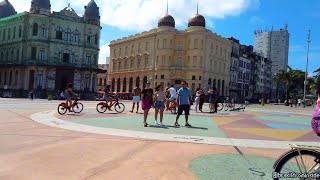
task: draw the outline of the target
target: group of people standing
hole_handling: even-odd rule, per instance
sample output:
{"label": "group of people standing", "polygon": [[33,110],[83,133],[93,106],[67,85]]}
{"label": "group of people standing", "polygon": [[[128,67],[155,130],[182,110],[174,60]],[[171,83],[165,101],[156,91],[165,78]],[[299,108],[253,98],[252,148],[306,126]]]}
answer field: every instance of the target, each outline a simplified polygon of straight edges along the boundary
{"label": "group of people standing", "polygon": [[[144,126],[147,127],[148,125],[147,120],[150,108],[155,108],[155,124],[158,125],[163,126],[163,114],[165,110],[169,110],[170,103],[175,103],[178,108],[176,119],[174,126],[180,126],[178,122],[179,118],[182,114],[184,112],[186,122],[185,126],[190,127],[192,126],[188,123],[188,119],[190,112],[191,106],[193,102],[191,91],[187,86],[187,84],[184,80],[181,84],[182,87],[177,91],[173,85],[164,89],[163,85],[159,85],[155,87],[155,91],[150,88],[150,82],[145,83],[145,89],[141,90],[138,86],[134,88],[133,93],[133,103],[132,108],[130,112],[133,113],[136,107],[136,114],[139,110],[139,106],[140,100],[144,116]],[[201,111],[204,103],[206,99],[206,96],[203,89],[198,88],[194,96],[194,100],[196,105],[196,112]],[[217,105],[217,99],[218,95],[216,90],[217,89],[213,88],[208,90],[210,114],[218,111],[216,109]],[[158,122],[158,115],[160,115],[160,122]]]}
{"label": "group of people standing", "polygon": [[[136,105],[136,114],[139,110],[139,104],[141,100],[142,109],[144,113],[144,122],[143,120],[144,127],[148,127],[147,118],[148,118],[149,110],[154,107],[155,111],[155,124],[158,125],[163,126],[163,113],[166,107],[168,108],[170,102],[176,101],[178,108],[178,112],[176,118],[175,126],[180,126],[178,120],[181,114],[185,111],[185,116],[186,122],[185,126],[192,126],[188,123],[188,119],[190,108],[191,102],[191,90],[187,87],[187,83],[183,80],[182,86],[177,92],[173,85],[165,91],[163,85],[156,86],[155,91],[150,87],[150,82],[146,82],[146,89],[141,90],[138,86],[134,88],[133,93],[133,103],[131,113],[133,113]],[[158,115],[160,115],[160,124],[158,121]]]}

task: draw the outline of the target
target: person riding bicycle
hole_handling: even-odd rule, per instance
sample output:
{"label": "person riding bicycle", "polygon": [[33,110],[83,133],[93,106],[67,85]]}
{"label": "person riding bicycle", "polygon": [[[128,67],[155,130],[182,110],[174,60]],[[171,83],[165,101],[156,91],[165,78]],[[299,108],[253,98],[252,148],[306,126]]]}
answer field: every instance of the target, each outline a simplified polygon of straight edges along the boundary
{"label": "person riding bicycle", "polygon": [[65,90],[64,97],[65,97],[67,106],[68,106],[69,112],[72,112],[71,107],[72,103],[72,99],[71,99],[73,94],[77,96],[79,96],[73,92],[73,84],[71,83],[69,83],[66,88]]}
{"label": "person riding bicycle", "polygon": [[[109,110],[111,110],[110,105],[111,107],[112,101],[112,94],[110,88],[112,86],[108,85],[107,85],[105,89],[104,95],[103,96],[103,100],[105,100],[108,106],[108,107]],[[108,105],[108,103],[109,101],[110,104]]]}

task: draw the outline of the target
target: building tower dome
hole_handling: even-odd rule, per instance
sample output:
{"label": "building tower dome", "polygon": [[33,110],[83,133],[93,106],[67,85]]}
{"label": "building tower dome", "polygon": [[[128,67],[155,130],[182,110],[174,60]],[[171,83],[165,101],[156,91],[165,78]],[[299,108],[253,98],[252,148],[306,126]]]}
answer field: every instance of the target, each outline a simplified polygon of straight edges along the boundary
{"label": "building tower dome", "polygon": [[83,8],[85,8],[84,15],[84,19],[87,20],[97,20],[99,21],[100,19],[99,8],[95,2],[96,1],[92,0],[88,3],[88,5]]}
{"label": "building tower dome", "polygon": [[200,26],[205,27],[206,23],[204,16],[202,16],[202,15],[198,13],[198,7],[199,1],[197,4],[197,14],[196,14],[190,18],[188,23],[188,27],[195,26]]}
{"label": "building tower dome", "polygon": [[17,13],[11,3],[7,0],[4,0],[0,2],[0,18],[2,18],[16,14],[17,14]]}
{"label": "building tower dome", "polygon": [[50,0],[32,0],[31,3],[31,5],[30,12],[40,14],[38,13],[45,12],[50,13],[51,9],[51,7]]}
{"label": "building tower dome", "polygon": [[167,1],[167,10],[165,15],[159,19],[158,23],[158,27],[167,26],[171,27],[175,27],[175,22],[174,18],[170,15],[168,13],[168,0]]}

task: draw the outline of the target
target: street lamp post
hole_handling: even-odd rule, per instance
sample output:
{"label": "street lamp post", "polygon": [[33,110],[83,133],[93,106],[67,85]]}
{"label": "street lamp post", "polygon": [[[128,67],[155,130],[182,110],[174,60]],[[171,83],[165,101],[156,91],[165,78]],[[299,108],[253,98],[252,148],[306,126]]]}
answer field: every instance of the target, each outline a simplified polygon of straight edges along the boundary
{"label": "street lamp post", "polygon": [[304,101],[303,99],[304,105],[304,109],[306,106],[306,88],[307,82],[308,68],[308,59],[310,44],[311,40],[310,42],[310,31],[309,29],[308,36],[308,42],[307,57],[306,70],[305,74],[304,89]]}

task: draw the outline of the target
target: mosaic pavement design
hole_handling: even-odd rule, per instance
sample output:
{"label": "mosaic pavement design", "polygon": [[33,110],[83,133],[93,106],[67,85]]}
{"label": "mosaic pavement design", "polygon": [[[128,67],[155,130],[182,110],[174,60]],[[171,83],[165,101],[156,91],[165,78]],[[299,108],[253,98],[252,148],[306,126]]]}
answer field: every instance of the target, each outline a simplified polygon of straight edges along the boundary
{"label": "mosaic pavement design", "polygon": [[95,109],[85,109],[83,113],[79,115],[73,114],[67,114],[63,116],[56,113],[54,116],[59,119],[85,125],[99,127],[148,132],[183,135],[202,136],[207,137],[230,138],[243,139],[262,140],[285,141],[319,142],[320,138],[315,135],[312,130],[310,125],[311,119],[311,115],[307,115],[282,112],[266,112],[252,111],[228,112],[222,111],[218,114],[198,113],[191,111],[191,115],[189,118],[189,123],[194,127],[190,128],[184,127],[184,116],[180,117],[179,122],[182,126],[179,128],[174,127],[175,115],[165,112],[164,119],[164,124],[167,125],[163,128],[153,125],[154,119],[154,114],[152,109],[147,121],[152,126],[147,128],[143,127],[143,114],[130,113],[126,111],[120,114],[114,112],[108,111],[102,114],[98,113]]}

